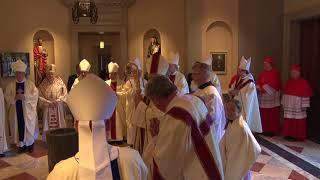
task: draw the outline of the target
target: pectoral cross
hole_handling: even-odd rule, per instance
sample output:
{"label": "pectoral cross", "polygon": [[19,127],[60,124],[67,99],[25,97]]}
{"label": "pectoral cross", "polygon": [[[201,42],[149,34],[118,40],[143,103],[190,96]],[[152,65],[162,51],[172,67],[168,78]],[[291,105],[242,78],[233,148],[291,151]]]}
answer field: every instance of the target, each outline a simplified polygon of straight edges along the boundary
{"label": "pectoral cross", "polygon": [[17,90],[18,95],[19,94],[23,94],[24,91],[20,88]]}

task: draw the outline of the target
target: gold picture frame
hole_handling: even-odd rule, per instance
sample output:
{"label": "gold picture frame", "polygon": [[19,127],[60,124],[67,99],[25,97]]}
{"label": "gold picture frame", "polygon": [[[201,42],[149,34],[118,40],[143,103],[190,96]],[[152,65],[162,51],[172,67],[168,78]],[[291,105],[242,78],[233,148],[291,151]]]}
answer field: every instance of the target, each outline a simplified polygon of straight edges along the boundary
{"label": "gold picture frame", "polygon": [[212,70],[217,74],[226,74],[227,72],[227,52],[211,52],[210,54],[212,58]]}

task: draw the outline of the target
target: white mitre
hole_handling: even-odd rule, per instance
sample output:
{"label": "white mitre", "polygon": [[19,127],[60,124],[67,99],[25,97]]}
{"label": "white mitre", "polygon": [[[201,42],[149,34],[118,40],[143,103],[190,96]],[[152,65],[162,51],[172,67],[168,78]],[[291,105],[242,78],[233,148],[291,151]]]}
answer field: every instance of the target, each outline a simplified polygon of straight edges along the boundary
{"label": "white mitre", "polygon": [[119,66],[117,63],[111,62],[108,64],[108,71],[109,73],[118,72]]}
{"label": "white mitre", "polygon": [[251,57],[247,59],[246,60],[244,56],[242,56],[240,63],[238,67],[238,68],[242,70],[246,70],[249,71],[251,62]]}
{"label": "white mitre", "polygon": [[179,55],[180,54],[176,53],[171,52],[170,54],[170,58],[167,59],[167,61],[170,65],[171,64],[179,65]]}
{"label": "white mitre", "polygon": [[85,59],[84,59],[80,62],[79,67],[80,67],[80,71],[82,71],[89,72],[91,67],[90,63]]}
{"label": "white mitre", "polygon": [[160,57],[159,61],[157,74],[164,75],[166,75],[169,67],[168,60],[166,60],[166,58],[164,56],[160,55],[159,59]]}
{"label": "white mitre", "polygon": [[105,125],[105,120],[110,118],[115,108],[117,101],[116,95],[110,87],[101,79],[95,75],[89,74],[83,79],[70,91],[67,101],[69,107],[76,120],[79,121],[78,127],[79,137],[79,150],[78,154],[79,160],[79,168],[78,179],[83,180],[92,179],[96,180],[101,179],[112,179],[112,173],[108,145],[106,138]]}
{"label": "white mitre", "polygon": [[48,64],[46,70],[48,72],[55,73],[56,71],[56,66],[53,64]]}
{"label": "white mitre", "polygon": [[11,64],[11,68],[16,72],[26,72],[27,66],[21,59],[18,59],[17,61]]}

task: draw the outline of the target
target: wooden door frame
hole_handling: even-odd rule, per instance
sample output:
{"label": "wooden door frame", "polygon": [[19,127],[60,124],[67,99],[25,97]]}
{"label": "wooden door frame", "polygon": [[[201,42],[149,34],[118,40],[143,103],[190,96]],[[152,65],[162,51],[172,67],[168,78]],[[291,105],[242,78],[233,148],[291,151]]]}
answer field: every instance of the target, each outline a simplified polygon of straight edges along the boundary
{"label": "wooden door frame", "polygon": [[[300,55],[301,51],[300,46],[300,24],[302,20],[306,20],[320,15],[320,5],[316,6],[304,9],[301,11],[296,12],[287,14],[284,15],[284,29],[283,34],[284,32],[283,39],[283,53],[282,70],[281,70],[283,82],[287,80],[289,77],[289,71],[291,64],[296,63],[300,63]],[[310,141],[311,140],[315,141],[319,143],[319,139],[311,139],[315,137],[311,137]],[[307,129],[309,129],[308,126]],[[309,132],[308,135],[310,135]],[[308,114],[310,113],[309,111]]]}
{"label": "wooden door frame", "polygon": [[300,58],[300,47],[299,45],[300,41],[300,37],[299,33],[300,33],[299,21],[306,19],[309,19],[313,17],[318,16],[320,15],[320,5],[316,5],[318,6],[313,6],[302,10],[286,14],[284,14],[284,18],[283,39],[283,56],[281,72],[282,80],[283,82],[287,80],[289,76],[289,73],[290,65],[294,63],[298,63]]}

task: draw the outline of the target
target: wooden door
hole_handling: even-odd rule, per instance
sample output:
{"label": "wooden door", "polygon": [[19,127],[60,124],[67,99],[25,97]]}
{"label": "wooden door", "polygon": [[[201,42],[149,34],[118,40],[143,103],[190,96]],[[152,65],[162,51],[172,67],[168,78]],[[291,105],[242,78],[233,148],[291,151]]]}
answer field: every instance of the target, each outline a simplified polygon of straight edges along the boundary
{"label": "wooden door", "polygon": [[302,74],[304,78],[308,80],[313,89],[314,95],[311,99],[311,107],[308,111],[308,119],[307,126],[308,138],[319,143],[320,143],[320,17],[316,17],[311,19],[301,21],[300,26],[300,59],[302,67]]}

